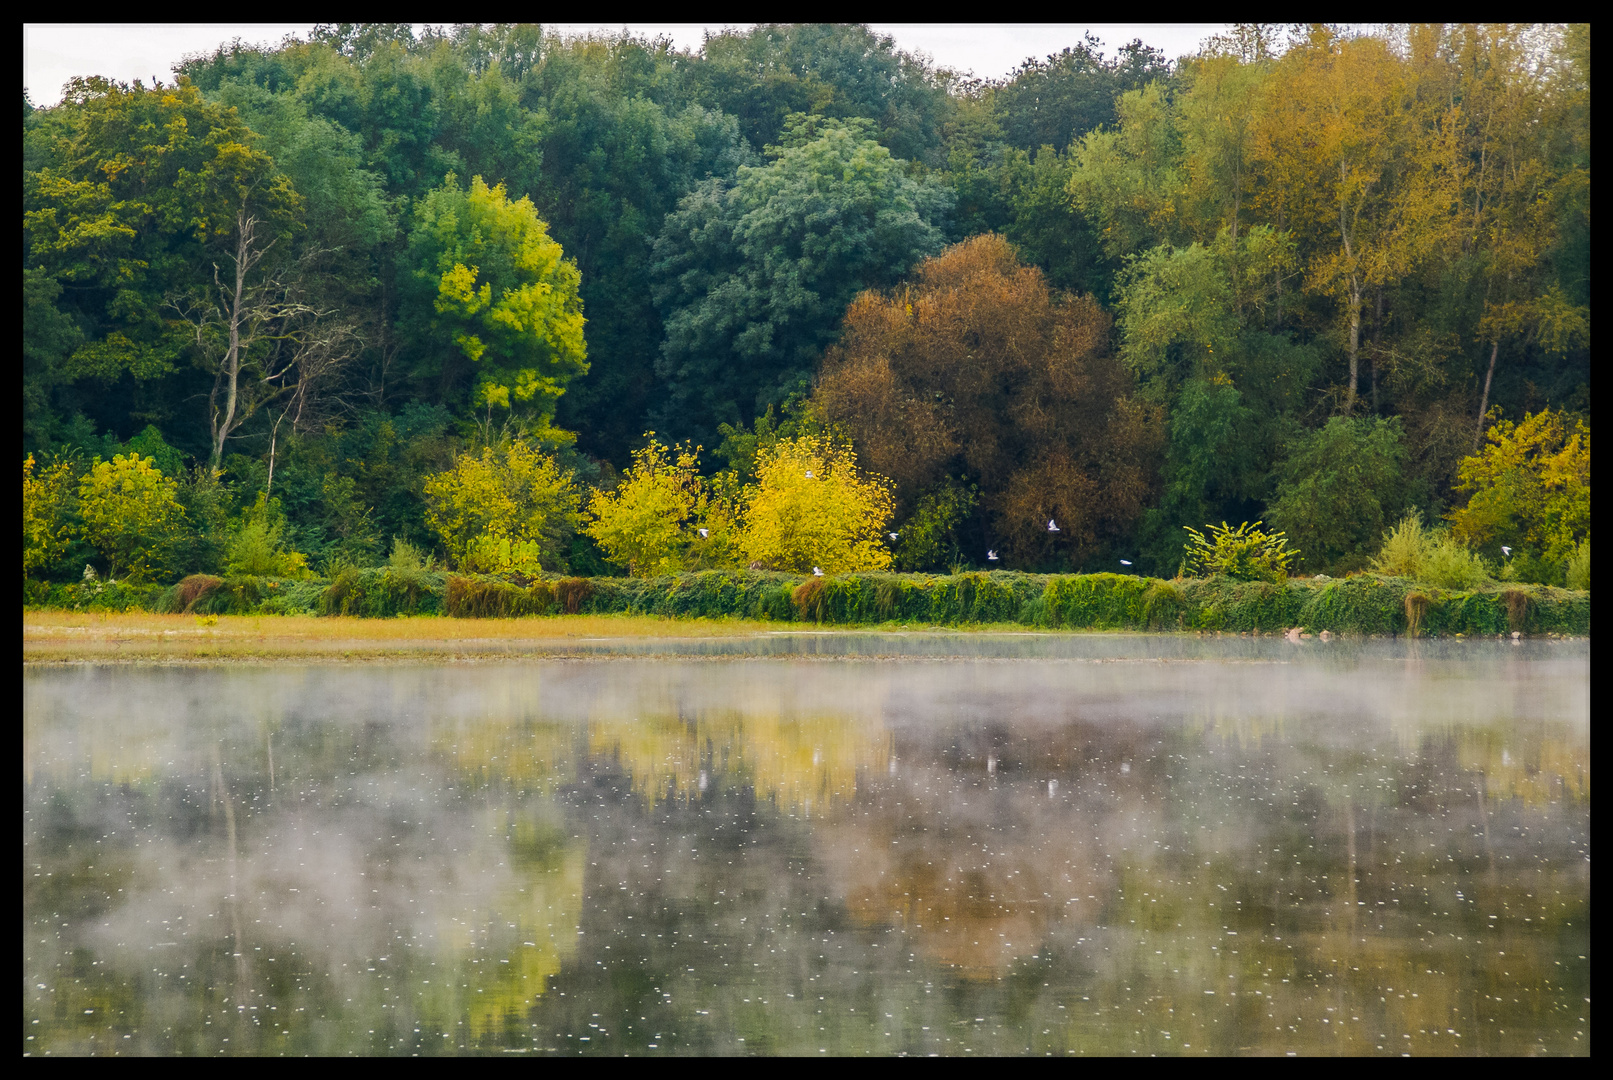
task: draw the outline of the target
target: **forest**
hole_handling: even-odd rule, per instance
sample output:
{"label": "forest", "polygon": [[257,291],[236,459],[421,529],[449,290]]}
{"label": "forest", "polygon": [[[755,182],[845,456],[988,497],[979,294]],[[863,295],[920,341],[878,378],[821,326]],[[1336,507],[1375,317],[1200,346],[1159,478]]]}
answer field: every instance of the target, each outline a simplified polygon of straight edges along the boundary
{"label": "forest", "polygon": [[767,25],[709,35],[698,51],[630,35],[559,37],[537,25],[335,24],[270,47],[233,42],[183,60],[171,85],[75,79],[57,107],[23,106],[24,586],[109,578],[166,586],[196,574],[327,581],[382,564],[534,580],[550,575],[649,577],[731,567],[802,574],[983,570],[1176,576],[1398,575],[1454,588],[1510,582],[1588,589],[1590,518],[1589,25],[1239,26],[1175,61],[1137,41],[1111,50],[1093,37],[992,80],[965,79],[859,25]]}

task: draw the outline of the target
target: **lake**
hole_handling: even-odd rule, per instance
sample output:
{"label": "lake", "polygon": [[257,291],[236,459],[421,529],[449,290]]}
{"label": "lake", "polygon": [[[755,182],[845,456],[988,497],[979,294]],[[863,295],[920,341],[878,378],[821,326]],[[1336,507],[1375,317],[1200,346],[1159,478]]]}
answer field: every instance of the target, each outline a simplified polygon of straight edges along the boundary
{"label": "lake", "polygon": [[734,639],[567,643],[548,658],[451,663],[24,666],[24,1054],[1589,1054],[1589,642],[1310,641],[1121,635],[776,634]]}

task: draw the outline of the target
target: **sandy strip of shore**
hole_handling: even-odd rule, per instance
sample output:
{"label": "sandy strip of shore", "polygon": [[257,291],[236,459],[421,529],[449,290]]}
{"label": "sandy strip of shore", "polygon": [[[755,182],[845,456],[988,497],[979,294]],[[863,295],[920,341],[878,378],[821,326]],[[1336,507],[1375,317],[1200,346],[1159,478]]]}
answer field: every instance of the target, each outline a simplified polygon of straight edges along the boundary
{"label": "sandy strip of shore", "polygon": [[640,616],[567,616],[502,619],[405,618],[395,619],[280,616],[221,616],[209,619],[186,615],[113,614],[37,611],[23,613],[23,663],[120,662],[381,660],[566,654],[568,647],[611,640],[655,638],[698,640],[749,636],[781,629],[780,624],[739,620],[685,620]]}

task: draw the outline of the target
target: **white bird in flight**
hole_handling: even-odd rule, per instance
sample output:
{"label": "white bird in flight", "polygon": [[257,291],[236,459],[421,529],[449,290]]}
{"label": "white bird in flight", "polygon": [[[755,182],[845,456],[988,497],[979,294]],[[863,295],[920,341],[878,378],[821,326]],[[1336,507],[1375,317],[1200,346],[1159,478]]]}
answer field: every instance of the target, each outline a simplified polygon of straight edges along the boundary
{"label": "white bird in flight", "polygon": [[811,479],[813,476],[812,472],[808,469],[805,473],[805,478]]}
{"label": "white bird in flight", "polygon": [[890,532],[888,535],[893,542],[896,541],[899,535],[899,532]]}
{"label": "white bird in flight", "polygon": [[1504,555],[1509,557],[1512,549],[1508,546],[1503,545],[1501,549]]}
{"label": "white bird in flight", "polygon": [[1060,531],[1053,518],[1050,518],[1046,528],[1051,532],[1056,532]]}
{"label": "white bird in flight", "polygon": [[987,551],[987,557],[988,561],[998,561],[998,556],[994,549]]}
{"label": "white bird in flight", "polygon": [[1130,566],[1134,564],[1129,560],[1122,559],[1118,561],[1124,566]]}
{"label": "white bird in flight", "polygon": [[820,567],[814,566],[813,571],[815,576],[821,577],[825,574]]}
{"label": "white bird in flight", "polygon": [[709,536],[709,532],[707,528],[701,528],[697,530],[700,537],[702,538],[706,538]]}

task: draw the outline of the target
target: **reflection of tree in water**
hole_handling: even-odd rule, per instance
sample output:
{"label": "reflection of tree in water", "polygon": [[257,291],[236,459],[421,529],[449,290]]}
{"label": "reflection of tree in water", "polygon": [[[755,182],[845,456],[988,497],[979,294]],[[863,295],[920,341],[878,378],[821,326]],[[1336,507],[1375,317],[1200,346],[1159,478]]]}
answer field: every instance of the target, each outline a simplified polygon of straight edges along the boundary
{"label": "reflection of tree in water", "polygon": [[506,829],[513,878],[493,894],[441,922],[438,939],[446,958],[458,966],[459,993],[422,1006],[422,1013],[441,1027],[450,1027],[463,1015],[472,1038],[479,1042],[490,1036],[525,1034],[529,1014],[549,983],[576,954],[584,891],[585,846],[568,843],[564,832],[528,818],[517,818]]}
{"label": "reflection of tree in water", "polygon": [[[164,726],[82,724],[55,743],[29,728],[24,843],[39,879],[25,877],[25,1010],[32,1048],[91,1051],[113,1037],[152,1052],[423,1052],[549,1045],[591,1050],[776,1051],[1177,1052],[1283,1048],[1311,1052],[1568,1050],[1588,986],[1588,736],[1571,724],[1426,725],[1408,753],[1400,728],[1228,708],[1154,724],[1077,711],[1040,721],[821,710],[666,708],[552,722],[526,706],[462,712],[426,725],[284,721],[269,745],[256,720],[165,742]],[[146,773],[88,770],[140,746]],[[231,849],[240,908],[228,903]]]}
{"label": "reflection of tree in water", "polygon": [[592,721],[588,727],[588,746],[593,755],[613,759],[632,779],[633,789],[652,803],[674,797],[685,801],[700,792],[702,772],[708,785],[719,782],[753,788],[756,798],[791,813],[810,813],[854,798],[859,770],[879,773],[888,767],[891,738],[882,726],[866,718],[832,714],[794,716],[759,710],[705,714],[690,720],[668,716]]}
{"label": "reflection of tree in water", "polygon": [[[912,764],[879,781],[856,816],[838,816],[814,829],[813,844],[853,919],[864,925],[900,927],[908,947],[970,979],[1000,977],[1014,963],[1039,956],[1050,936],[1095,923],[1112,889],[1113,873],[1098,834],[1102,829],[1082,793],[1079,770],[1036,768],[1033,763],[1049,758],[1047,746],[1022,744],[987,752],[965,772]],[[1046,772],[1061,776],[1065,794],[1049,796]]]}

